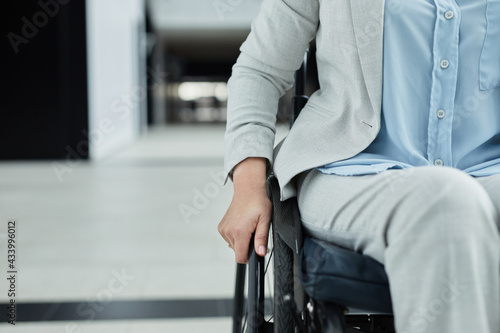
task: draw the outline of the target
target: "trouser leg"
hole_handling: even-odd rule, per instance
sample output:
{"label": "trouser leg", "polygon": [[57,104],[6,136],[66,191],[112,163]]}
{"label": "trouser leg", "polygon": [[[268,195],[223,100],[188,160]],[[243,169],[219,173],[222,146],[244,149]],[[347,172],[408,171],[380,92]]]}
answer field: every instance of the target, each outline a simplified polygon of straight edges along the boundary
{"label": "trouser leg", "polygon": [[313,236],[369,255],[384,264],[389,278],[397,331],[401,333],[410,332],[442,333],[451,332],[500,332],[500,240],[497,226],[498,214],[487,191],[472,177],[455,169],[444,167],[419,167],[405,170],[389,170],[376,175],[348,177],[323,174],[313,169],[300,183],[298,199],[301,216],[306,231]]}

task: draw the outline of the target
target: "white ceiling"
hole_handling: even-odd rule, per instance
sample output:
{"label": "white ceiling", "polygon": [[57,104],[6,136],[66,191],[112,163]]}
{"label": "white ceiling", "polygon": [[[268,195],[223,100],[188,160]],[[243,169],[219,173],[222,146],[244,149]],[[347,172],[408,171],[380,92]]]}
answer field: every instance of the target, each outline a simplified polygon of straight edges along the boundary
{"label": "white ceiling", "polygon": [[156,30],[162,35],[175,38],[182,38],[186,36],[201,35],[206,36],[214,36],[215,31],[219,37],[248,34],[250,27],[252,21],[258,13],[262,0],[148,0],[148,4],[150,12],[152,23]]}

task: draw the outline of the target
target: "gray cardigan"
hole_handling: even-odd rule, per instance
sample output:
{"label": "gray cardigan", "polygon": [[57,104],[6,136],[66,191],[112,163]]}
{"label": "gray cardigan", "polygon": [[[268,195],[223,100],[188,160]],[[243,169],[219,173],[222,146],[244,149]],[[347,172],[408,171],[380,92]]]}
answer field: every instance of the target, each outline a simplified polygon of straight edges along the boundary
{"label": "gray cardigan", "polygon": [[[228,83],[229,94],[227,127],[225,137],[226,150],[224,168],[228,176],[236,164],[248,157],[264,157],[272,163],[274,172],[280,184],[282,201],[297,194],[292,179],[301,172],[336,161],[352,157],[366,148],[375,138],[380,128],[382,87],[383,27],[384,0],[264,0],[259,14],[252,24],[251,33],[241,47],[241,52]],[[273,155],[276,116],[279,97],[292,87],[295,70],[299,68],[309,42],[315,37],[320,89],[312,95],[288,135],[279,145]]]}

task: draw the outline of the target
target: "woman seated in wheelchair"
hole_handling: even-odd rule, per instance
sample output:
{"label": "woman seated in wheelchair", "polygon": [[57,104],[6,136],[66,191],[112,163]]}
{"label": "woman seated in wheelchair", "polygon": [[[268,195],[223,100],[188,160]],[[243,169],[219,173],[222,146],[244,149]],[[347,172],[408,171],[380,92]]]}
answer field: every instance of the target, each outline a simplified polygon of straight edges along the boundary
{"label": "woman seated in wheelchair", "polygon": [[[247,263],[250,238],[255,233],[255,252],[265,256],[272,208],[266,192],[266,169],[270,165],[280,184],[281,201],[297,195],[303,228],[308,235],[364,254],[383,264],[389,279],[396,331],[436,333],[500,332],[500,55],[500,1],[413,0],[264,0],[228,82],[229,92],[225,168],[234,185],[234,197],[217,230],[234,251],[236,262]],[[273,150],[278,99],[293,85],[294,72],[300,67],[306,48],[315,39],[319,87],[312,95],[285,139]]]}

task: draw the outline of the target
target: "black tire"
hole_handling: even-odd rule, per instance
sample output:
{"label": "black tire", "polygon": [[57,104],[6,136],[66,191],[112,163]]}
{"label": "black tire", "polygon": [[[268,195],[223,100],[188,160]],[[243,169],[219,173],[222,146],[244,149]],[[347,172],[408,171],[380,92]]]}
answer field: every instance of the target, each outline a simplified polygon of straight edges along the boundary
{"label": "black tire", "polygon": [[294,295],[293,259],[293,252],[281,238],[277,232],[275,227],[273,227],[274,274],[274,333],[293,333],[295,327],[292,315],[292,313],[288,307],[284,306],[284,297],[288,295],[293,299]]}

